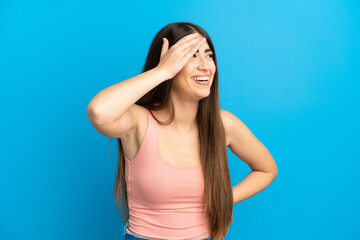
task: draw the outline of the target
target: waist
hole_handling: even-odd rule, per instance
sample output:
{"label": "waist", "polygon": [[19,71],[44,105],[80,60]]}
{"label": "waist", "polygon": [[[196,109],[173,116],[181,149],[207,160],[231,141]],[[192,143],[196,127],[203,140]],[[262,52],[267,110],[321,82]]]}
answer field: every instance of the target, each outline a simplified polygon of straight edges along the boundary
{"label": "waist", "polygon": [[208,238],[210,234],[208,223],[208,219],[206,213],[189,211],[179,209],[175,211],[143,211],[140,209],[130,209],[129,214],[130,215],[129,222],[129,230],[141,237],[157,239],[170,239],[174,240],[187,239],[199,239]]}

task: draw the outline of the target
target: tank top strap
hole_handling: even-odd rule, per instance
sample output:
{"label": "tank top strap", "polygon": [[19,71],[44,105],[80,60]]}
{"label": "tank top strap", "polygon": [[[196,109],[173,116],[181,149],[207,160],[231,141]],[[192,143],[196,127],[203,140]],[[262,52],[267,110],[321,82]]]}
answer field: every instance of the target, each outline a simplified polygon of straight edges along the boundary
{"label": "tank top strap", "polygon": [[148,111],[148,127],[147,132],[152,136],[150,137],[152,141],[155,145],[158,145],[158,137],[159,139],[158,132],[158,124],[156,120],[153,115],[153,111],[149,109],[147,109]]}
{"label": "tank top strap", "polygon": [[[155,120],[152,116],[149,109],[147,109],[148,114],[147,123],[146,129],[144,135],[137,153],[133,159],[132,158],[131,163],[142,161],[144,161],[140,160],[150,153],[153,148],[154,141],[156,141],[156,133],[157,135],[156,127],[154,122]],[[130,162],[130,160],[123,154],[126,160]],[[138,160],[136,159],[141,158]]]}
{"label": "tank top strap", "polygon": [[150,130],[152,134],[155,134],[153,133],[157,131],[155,131],[154,131],[156,127],[156,123],[153,121],[156,121],[152,114],[153,114],[152,110],[148,109],[147,108],[148,114],[148,127],[147,131]]}

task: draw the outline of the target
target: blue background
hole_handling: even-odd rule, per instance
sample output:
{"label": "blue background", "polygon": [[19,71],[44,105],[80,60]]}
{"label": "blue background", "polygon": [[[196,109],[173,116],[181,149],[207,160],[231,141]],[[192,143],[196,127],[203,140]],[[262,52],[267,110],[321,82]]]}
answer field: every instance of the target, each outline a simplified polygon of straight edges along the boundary
{"label": "blue background", "polygon": [[[0,239],[122,239],[123,225],[114,205],[113,196],[117,158],[117,140],[113,138],[110,152],[110,139],[97,132],[87,118],[86,107],[92,97],[102,89],[140,73],[153,37],[164,26],[171,22],[188,21],[202,26],[211,36],[217,53],[221,96],[221,107],[231,112],[244,122],[255,135],[269,150],[277,163],[279,175],[268,188],[234,206],[234,221],[226,239],[360,239],[359,221],[360,211],[359,176],[359,120],[360,4],[356,1],[325,0],[281,1],[156,1],[64,1],[56,0],[4,1],[0,2],[1,152],[0,171]],[[251,169],[228,149],[231,175],[233,186],[246,176]]]}

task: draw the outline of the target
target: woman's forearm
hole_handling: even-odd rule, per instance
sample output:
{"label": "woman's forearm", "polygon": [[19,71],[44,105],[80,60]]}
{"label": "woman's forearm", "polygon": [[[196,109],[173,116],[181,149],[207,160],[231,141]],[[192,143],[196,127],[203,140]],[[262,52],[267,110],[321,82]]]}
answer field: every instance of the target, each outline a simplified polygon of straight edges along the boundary
{"label": "woman's forearm", "polygon": [[157,67],[135,76],[112,85],[102,90],[93,97],[88,105],[87,109],[94,122],[98,122],[98,124],[109,122],[114,122],[118,118],[132,105],[148,92],[161,83],[169,79],[165,70],[164,70]]}
{"label": "woman's forearm", "polygon": [[244,200],[258,193],[263,190],[276,178],[276,174],[252,170],[248,175],[237,184],[233,187],[233,190],[234,204]]}

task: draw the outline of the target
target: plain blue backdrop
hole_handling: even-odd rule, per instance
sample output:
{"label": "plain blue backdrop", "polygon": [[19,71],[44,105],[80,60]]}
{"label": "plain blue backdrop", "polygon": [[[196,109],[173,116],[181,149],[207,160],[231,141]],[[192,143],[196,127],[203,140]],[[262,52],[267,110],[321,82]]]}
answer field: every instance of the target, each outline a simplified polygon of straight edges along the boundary
{"label": "plain blue backdrop", "polygon": [[[198,24],[208,32],[213,41],[218,59],[221,107],[231,112],[241,119],[273,155],[279,170],[278,176],[268,188],[252,197],[236,204],[234,208],[234,221],[226,238],[230,240],[281,239],[360,239],[359,149],[360,31],[360,4],[356,1],[324,0],[284,1],[213,1],[74,1],[48,0],[16,1],[2,0],[0,6],[1,151],[0,156],[0,239],[122,239],[124,224],[117,213],[113,199],[113,191],[117,161],[117,140],[108,138],[97,132],[87,118],[86,109],[88,103],[100,90],[140,73],[153,37],[163,27],[171,22],[188,21]],[[228,149],[231,177],[233,186],[243,179],[251,169]]]}

